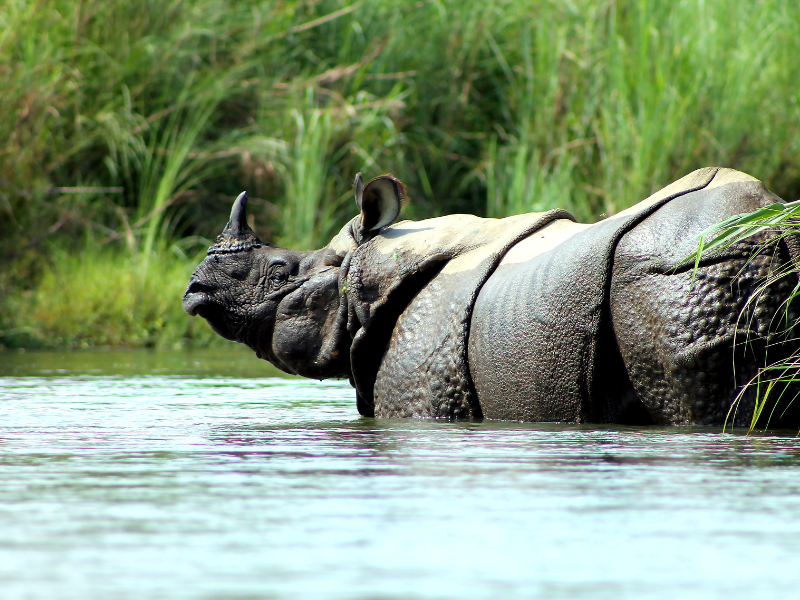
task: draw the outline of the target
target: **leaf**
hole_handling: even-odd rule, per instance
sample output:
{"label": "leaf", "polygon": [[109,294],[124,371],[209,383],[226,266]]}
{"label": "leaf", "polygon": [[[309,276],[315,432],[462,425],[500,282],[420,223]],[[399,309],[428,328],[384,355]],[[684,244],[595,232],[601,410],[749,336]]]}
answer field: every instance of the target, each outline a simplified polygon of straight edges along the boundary
{"label": "leaf", "polygon": [[757,391],[756,403],[750,425],[746,435],[749,435],[753,431],[760,417],[767,402],[767,400],[775,382],[775,380],[770,380],[763,398],[759,400]]}

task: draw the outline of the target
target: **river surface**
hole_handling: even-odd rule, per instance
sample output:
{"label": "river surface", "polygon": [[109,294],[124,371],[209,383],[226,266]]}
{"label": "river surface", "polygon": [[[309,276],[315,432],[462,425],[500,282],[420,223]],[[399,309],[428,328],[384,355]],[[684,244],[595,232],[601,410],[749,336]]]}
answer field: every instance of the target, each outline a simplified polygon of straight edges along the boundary
{"label": "river surface", "polygon": [[772,598],[800,596],[800,440],[791,432],[753,436],[710,429],[597,427],[503,422],[464,423],[360,419],[349,384],[283,378],[249,353],[233,348],[191,353],[108,352],[0,354],[0,599],[222,599],[607,598]]}

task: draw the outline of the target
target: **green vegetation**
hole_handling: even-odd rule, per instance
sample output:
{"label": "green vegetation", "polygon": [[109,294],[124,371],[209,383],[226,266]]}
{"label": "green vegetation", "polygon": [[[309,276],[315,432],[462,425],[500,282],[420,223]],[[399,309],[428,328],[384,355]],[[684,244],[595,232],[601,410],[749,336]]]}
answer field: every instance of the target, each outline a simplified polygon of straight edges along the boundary
{"label": "green vegetation", "polygon": [[193,268],[188,261],[166,254],[159,256],[159,265],[146,267],[142,255],[132,257],[126,252],[105,252],[95,255],[87,254],[72,256],[58,249],[52,253],[50,266],[42,275],[33,289],[11,295],[5,302],[6,310],[23,317],[16,322],[35,324],[5,331],[9,345],[33,347],[58,347],[81,348],[96,346],[129,346],[170,347],[180,344],[206,346],[217,337],[202,319],[188,319],[182,309],[179,300]]}
{"label": "green vegetation", "polygon": [[751,172],[785,199],[800,197],[800,60],[800,4],[791,0],[691,0],[669,3],[640,0],[427,0],[301,1],[216,0],[5,0],[0,6],[0,296],[0,346],[208,344],[214,337],[180,312],[179,297],[193,263],[225,223],[231,200],[244,188],[249,192],[256,230],[263,237],[296,247],[318,247],[353,214],[350,181],[359,169],[368,177],[391,171],[408,185],[412,201],[405,214],[412,219],[460,211],[495,216],[561,206],[588,222],[624,208],[696,167],[719,164]]}

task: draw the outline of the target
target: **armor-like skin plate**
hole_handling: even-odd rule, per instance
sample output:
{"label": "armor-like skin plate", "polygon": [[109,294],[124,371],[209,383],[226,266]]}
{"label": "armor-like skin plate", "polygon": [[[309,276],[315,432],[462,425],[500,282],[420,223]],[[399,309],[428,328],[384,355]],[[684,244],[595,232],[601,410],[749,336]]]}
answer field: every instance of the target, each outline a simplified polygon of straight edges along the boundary
{"label": "armor-like skin plate", "polygon": [[[686,260],[695,250],[700,232],[723,219],[780,201],[752,177],[729,169],[708,168],[695,171],[629,209],[593,225],[577,224],[569,213],[557,210],[496,220],[460,215],[390,225],[406,196],[402,184],[387,174],[366,183],[356,177],[356,202],[361,212],[326,247],[316,251],[291,251],[260,241],[246,225],[246,196],[236,199],[229,223],[191,279],[184,298],[185,311],[205,317],[221,336],[244,343],[284,371],[316,378],[347,377],[355,387],[357,408],[364,416],[474,418],[601,423],[714,425],[751,423],[755,388],[742,388],[767,363],[787,356],[798,347],[791,328],[797,315],[783,305],[798,281],[789,269],[798,258],[796,240],[767,231],[724,250],[707,253],[696,268]],[[788,410],[761,411],[775,425],[800,426],[800,411],[792,404]]]}

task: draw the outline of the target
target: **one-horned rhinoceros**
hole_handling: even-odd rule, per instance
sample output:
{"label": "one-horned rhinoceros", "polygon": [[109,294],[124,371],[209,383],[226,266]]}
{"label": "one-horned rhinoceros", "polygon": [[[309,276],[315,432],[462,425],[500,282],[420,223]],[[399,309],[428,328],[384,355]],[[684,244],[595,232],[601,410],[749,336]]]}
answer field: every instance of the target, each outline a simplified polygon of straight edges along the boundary
{"label": "one-horned rhinoceros", "polygon": [[[562,209],[492,220],[463,214],[393,224],[405,195],[403,184],[386,174],[364,184],[359,173],[354,188],[360,212],[324,248],[314,251],[291,251],[260,240],[246,222],[246,194],[236,199],[227,225],[192,276],[183,299],[185,312],[205,318],[220,336],[243,343],[283,371],[313,378],[348,378],[356,390],[356,405],[363,416],[481,418],[537,421],[684,424],[741,424],[752,419],[753,393],[741,395],[736,411],[729,411],[743,386],[766,360],[783,357],[795,347],[776,324],[795,318],[782,307],[798,280],[791,273],[764,287],[765,278],[797,258],[793,242],[767,232],[703,257],[697,266],[689,260],[701,231],[732,215],[752,211],[780,200],[754,178],[730,169],[706,168],[691,173],[629,209],[592,225],[578,223]],[[773,423],[797,424],[797,414],[772,414]]]}

